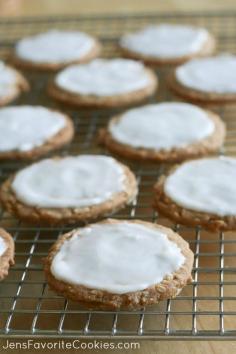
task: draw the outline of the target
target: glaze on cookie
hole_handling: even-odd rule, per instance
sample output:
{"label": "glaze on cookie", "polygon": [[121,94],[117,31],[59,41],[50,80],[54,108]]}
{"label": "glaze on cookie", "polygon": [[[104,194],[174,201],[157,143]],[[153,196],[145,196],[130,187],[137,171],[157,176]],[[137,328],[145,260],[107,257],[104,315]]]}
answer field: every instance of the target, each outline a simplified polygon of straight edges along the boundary
{"label": "glaze on cookie", "polygon": [[92,309],[118,309],[122,308],[135,309],[157,303],[162,300],[175,297],[187,283],[191,281],[191,273],[193,261],[193,254],[189,248],[188,243],[170,229],[162,226],[137,220],[133,221],[109,219],[100,223],[91,224],[84,228],[76,229],[60,237],[56,243],[52,246],[45,261],[45,274],[50,287],[59,294],[78,302]]}
{"label": "glaze on cookie", "polygon": [[128,57],[144,61],[146,64],[155,66],[166,65],[177,65],[195,57],[211,55],[215,48],[215,40],[211,34],[205,29],[186,25],[166,24],[161,24],[159,25],[150,25],[136,32],[123,35],[119,43],[123,54]]}
{"label": "glaze on cookie", "polygon": [[236,193],[235,189],[236,167],[236,159],[229,157],[216,157],[214,158],[207,158],[190,161],[178,166],[171,170],[167,176],[162,176],[154,187],[155,191],[155,197],[154,206],[157,211],[178,223],[193,226],[201,226],[206,229],[214,231],[225,230],[236,230]]}
{"label": "glaze on cookie", "polygon": [[72,120],[64,114],[47,108],[42,106],[13,106],[0,109],[0,130],[1,134],[0,147],[0,159],[34,159],[46,154],[51,151],[59,148],[70,142],[72,140],[74,133],[74,129]]}
{"label": "glaze on cookie", "polygon": [[80,155],[78,156],[69,156],[62,158],[46,159],[36,163],[21,170],[7,180],[2,186],[0,192],[0,198],[4,207],[11,213],[24,220],[35,223],[36,222],[47,224],[67,224],[79,222],[85,222],[102,217],[115,212],[133,201],[136,196],[137,190],[137,185],[135,177],[129,168],[110,157],[101,155]]}
{"label": "glaze on cookie", "polygon": [[54,79],[49,85],[48,90],[50,96],[61,102],[78,106],[104,108],[109,108],[135,104],[141,102],[154,94],[157,87],[157,79],[155,73],[146,67],[140,62],[124,59],[117,58],[115,59],[97,59],[87,64],[81,65],[73,65],[68,67],[57,74]]}
{"label": "glaze on cookie", "polygon": [[23,38],[16,43],[15,50],[11,58],[15,65],[28,69],[47,70],[55,71],[73,63],[85,63],[97,57],[101,51],[101,46],[100,42],[88,34],[78,31],[49,30],[48,32],[38,34],[28,37]]}
{"label": "glaze on cookie", "polygon": [[103,144],[112,152],[123,157],[136,160],[149,161],[179,161],[209,154],[216,152],[220,149],[223,143],[225,134],[225,129],[224,124],[218,116],[214,113],[190,104],[178,102],[164,102],[164,103],[148,105],[133,109],[111,119],[106,129],[100,130],[99,140]]}
{"label": "glaze on cookie", "polygon": [[0,107],[5,105],[11,102],[18,97],[21,93],[29,90],[29,85],[27,81],[20,72],[0,61]]}

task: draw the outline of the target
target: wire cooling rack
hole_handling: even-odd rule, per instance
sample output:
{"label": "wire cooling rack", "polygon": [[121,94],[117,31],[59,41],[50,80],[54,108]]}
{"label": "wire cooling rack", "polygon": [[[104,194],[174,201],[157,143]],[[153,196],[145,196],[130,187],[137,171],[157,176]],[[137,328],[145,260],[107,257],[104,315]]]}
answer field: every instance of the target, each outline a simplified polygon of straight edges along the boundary
{"label": "wire cooling rack", "polygon": [[[160,165],[151,165],[131,164],[139,183],[139,193],[136,201],[130,206],[116,215],[117,218],[138,218],[149,221],[158,222],[176,229],[190,244],[195,256],[193,272],[193,283],[187,286],[176,299],[161,302],[160,304],[137,311],[106,312],[102,311],[88,311],[50,291],[46,283],[42,269],[42,258],[46,255],[49,248],[59,235],[67,231],[66,227],[55,228],[24,224],[2,211],[0,217],[0,225],[6,228],[14,237],[16,245],[16,262],[9,275],[0,285],[0,336],[82,337],[105,338],[194,339],[234,339],[236,334],[236,233],[212,233],[171,224],[168,220],[159,218],[151,208],[153,185],[166,166]],[[100,37],[103,41],[105,47],[104,56],[119,55],[116,45],[119,36],[126,31],[133,30],[147,24],[167,21],[194,24],[207,27],[218,38],[218,50],[236,52],[236,13],[229,13],[164,15],[148,15],[113,17],[75,17],[65,18],[61,17],[32,19],[0,20],[0,53],[2,58],[7,54],[18,38],[50,28],[80,29]],[[76,129],[76,136],[72,144],[62,151],[61,154],[92,153],[108,153],[97,146],[96,138],[99,128],[104,126],[115,111],[72,111],[61,105],[60,108],[73,117]],[[55,102],[49,101],[45,93],[45,87],[48,75],[25,72],[32,85],[32,90],[19,99],[17,103],[42,104],[55,107]],[[226,123],[228,132],[223,154],[236,156],[236,110],[234,106],[216,109]],[[11,173],[24,165],[16,161],[12,163],[8,162],[0,164],[0,176],[1,182]],[[164,84],[166,72],[164,68],[157,73],[161,79],[161,87],[155,100],[159,101],[172,99]]]}

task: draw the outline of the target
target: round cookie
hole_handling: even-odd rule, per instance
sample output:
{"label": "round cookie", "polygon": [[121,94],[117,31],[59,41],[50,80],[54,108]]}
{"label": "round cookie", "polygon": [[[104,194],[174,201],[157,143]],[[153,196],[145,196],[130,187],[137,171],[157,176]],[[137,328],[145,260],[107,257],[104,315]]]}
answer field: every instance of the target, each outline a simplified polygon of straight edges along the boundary
{"label": "round cookie", "polygon": [[23,76],[21,76],[23,75],[13,68],[5,64],[4,62],[0,61],[0,107],[5,105],[9,103],[18,97],[22,92],[30,90],[29,89],[29,85],[27,81]]}
{"label": "round cookie", "polygon": [[49,95],[55,99],[67,104],[71,104],[76,106],[104,108],[110,108],[139,103],[153,95],[157,87],[157,78],[154,72],[144,66],[141,62],[125,59],[97,59],[87,64],[79,65],[73,65],[66,68],[60,72],[55,76],[54,80],[50,82],[48,89]]}
{"label": "round cookie", "polygon": [[17,42],[15,48],[14,53],[11,58],[15,65],[22,67],[31,69],[56,71],[72,63],[85,63],[99,56],[101,49],[101,44],[96,39],[85,33],[78,31],[50,30],[44,33],[41,33],[28,37],[22,39]]}
{"label": "round cookie", "polygon": [[172,169],[167,176],[162,176],[154,187],[155,195],[154,207],[157,211],[178,223],[193,226],[201,226],[206,229],[214,231],[225,230],[236,230],[236,189],[235,185],[236,175],[236,159],[229,157],[217,157],[215,158],[206,158],[186,162]]}
{"label": "round cookie", "polygon": [[112,152],[126,158],[137,160],[150,161],[166,161],[173,162],[201,156],[213,153],[219,150],[223,143],[225,135],[225,128],[224,124],[218,116],[214,113],[190,104],[178,102],[167,102],[163,103],[143,106],[139,108],[132,109],[119,116],[112,118],[108,124],[107,128],[100,131],[99,141],[103,144]]}
{"label": "round cookie", "polygon": [[68,143],[72,140],[74,132],[73,122],[69,117],[62,113],[40,106],[13,106],[0,109],[0,159],[33,159],[46,154],[51,151],[59,148]]}
{"label": "round cookie", "polygon": [[45,262],[45,275],[50,287],[57,293],[92,309],[108,309],[114,310],[126,308],[133,310],[157,303],[162,300],[176,297],[184,286],[191,281],[191,273],[193,262],[193,254],[187,242],[170,229],[156,224],[135,220],[120,220],[108,219],[108,220],[82,228],[76,229],[60,237],[51,248]]}
{"label": "round cookie", "polygon": [[8,275],[9,267],[14,264],[14,243],[13,239],[10,234],[7,233],[4,229],[0,228],[0,280],[2,280]]}
{"label": "round cookie", "polygon": [[169,78],[169,86],[172,91],[179,96],[192,102],[210,104],[223,104],[236,102],[236,56],[231,54],[221,54],[216,56],[198,59],[194,59],[176,68]]}
{"label": "round cookie", "polygon": [[159,25],[150,25],[136,32],[123,35],[119,44],[123,54],[127,57],[141,60],[145,62],[146,64],[155,66],[166,65],[179,65],[192,58],[202,56],[206,56],[212,54],[215,49],[215,38],[205,29],[186,25],[166,24]]}
{"label": "round cookie", "polygon": [[43,160],[21,170],[2,184],[0,191],[0,200],[7,211],[26,221],[36,223],[36,222],[53,225],[56,224],[69,224],[79,222],[84,222],[103,217],[120,209],[133,201],[136,196],[137,190],[137,183],[134,175],[129,168],[110,157],[99,155],[80,155],[78,156],[61,158],[47,159]]}

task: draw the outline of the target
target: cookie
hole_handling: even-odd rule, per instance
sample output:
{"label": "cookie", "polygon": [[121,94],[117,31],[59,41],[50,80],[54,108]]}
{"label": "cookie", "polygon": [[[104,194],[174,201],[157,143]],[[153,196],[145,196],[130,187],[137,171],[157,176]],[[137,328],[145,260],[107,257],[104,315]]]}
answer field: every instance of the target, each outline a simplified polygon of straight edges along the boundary
{"label": "cookie", "polygon": [[166,24],[159,25],[150,25],[136,32],[123,35],[119,44],[123,54],[127,57],[144,61],[146,64],[154,66],[169,65],[179,65],[195,57],[204,56],[212,54],[215,49],[215,39],[206,29],[186,25]]}
{"label": "cookie", "polygon": [[66,68],[60,72],[55,76],[54,80],[50,82],[48,89],[49,95],[53,98],[64,103],[73,105],[86,107],[109,108],[139,103],[153,95],[157,87],[157,79],[155,73],[149,69],[145,67],[142,63],[131,60],[123,59],[97,59],[87,64],[81,65],[73,65]]}
{"label": "cookie", "polygon": [[34,223],[42,223],[51,225],[60,224],[69,224],[79,222],[84,222],[103,217],[120,209],[133,201],[136,196],[137,190],[137,183],[134,175],[125,165],[121,164],[113,158],[101,155],[81,155],[79,156],[71,156],[63,158],[45,159],[21,170],[11,177],[1,186],[0,193],[0,200],[7,211],[23,220]]}
{"label": "cookie", "polygon": [[108,124],[107,128],[100,131],[99,140],[105,146],[112,152],[125,158],[150,162],[155,161],[159,162],[164,161],[173,162],[201,156],[213,153],[219,150],[223,143],[225,135],[225,128],[224,124],[216,114],[193,105],[179,102],[165,102],[165,103],[146,105],[139,108],[132,109],[116,117],[112,118]]}
{"label": "cookie", "polygon": [[222,54],[217,56],[198,59],[194,59],[176,68],[174,72],[170,76],[168,81],[170,89],[179,96],[192,102],[210,104],[219,104],[236,103],[236,56],[229,54]]}
{"label": "cookie", "polygon": [[78,31],[51,30],[45,33],[41,33],[19,40],[16,44],[15,49],[11,59],[16,66],[31,69],[56,71],[72,63],[85,63],[99,56],[101,49],[101,44],[96,39],[85,33]]}
{"label": "cookie", "polygon": [[217,231],[236,230],[236,189],[235,185],[236,175],[236,159],[229,157],[216,157],[214,158],[205,158],[187,162],[172,169],[167,176],[162,176],[154,187],[155,191],[155,196],[154,207],[157,211],[178,223],[190,226],[200,226],[208,230]]}
{"label": "cookie", "polygon": [[9,267],[14,264],[14,243],[13,239],[10,234],[7,233],[4,229],[0,228],[0,280],[2,280],[8,275]]}
{"label": "cookie", "polygon": [[30,90],[29,89],[29,85],[27,81],[22,75],[22,74],[17,71],[13,68],[5,64],[4,62],[0,61],[0,106],[3,106],[9,103],[18,97],[22,92]]}
{"label": "cookie", "polygon": [[193,254],[187,242],[170,229],[156,224],[135,220],[120,220],[108,219],[108,220],[82,228],[76,229],[60,237],[51,248],[45,262],[45,275],[50,287],[57,293],[67,298],[78,302],[92,309],[108,309],[115,310],[125,308],[133,310],[157,303],[162,300],[174,298],[191,279],[191,273],[193,262]]}
{"label": "cookie", "polygon": [[59,148],[70,142],[73,138],[74,130],[73,124],[70,118],[64,114],[41,106],[13,106],[13,107],[0,108],[0,159],[34,159],[46,154],[51,151]]}

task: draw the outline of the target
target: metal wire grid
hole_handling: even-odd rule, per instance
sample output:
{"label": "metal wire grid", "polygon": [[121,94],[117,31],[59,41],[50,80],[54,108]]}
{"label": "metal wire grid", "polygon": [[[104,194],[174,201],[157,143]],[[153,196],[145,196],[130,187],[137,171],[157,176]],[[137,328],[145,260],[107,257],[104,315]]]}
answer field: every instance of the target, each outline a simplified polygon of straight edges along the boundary
{"label": "metal wire grid", "polygon": [[[13,234],[16,245],[16,264],[11,270],[7,279],[0,284],[0,336],[15,336],[94,337],[169,339],[233,339],[236,334],[236,268],[235,264],[236,248],[236,233],[218,234],[208,233],[199,229],[195,230],[177,225],[172,225],[170,221],[158,217],[151,207],[153,185],[159,176],[165,169],[165,165],[151,165],[131,164],[139,183],[139,193],[136,201],[130,206],[116,215],[117,218],[138,218],[149,221],[158,222],[175,228],[190,244],[195,256],[193,272],[193,283],[187,286],[176,299],[165,301],[156,306],[132,312],[126,311],[113,312],[99,311],[88,311],[50,291],[44,279],[41,259],[46,255],[49,248],[59,235],[67,231],[68,227],[52,228],[39,225],[26,225],[1,210],[0,224]],[[6,53],[17,38],[52,27],[69,28],[79,28],[98,35],[103,39],[105,46],[105,55],[117,55],[115,44],[120,34],[127,30],[135,29],[149,22],[168,21],[191,23],[206,26],[218,36],[220,50],[236,51],[236,27],[235,14],[223,14],[203,14],[198,16],[189,14],[175,16],[165,15],[145,15],[134,17],[73,18],[33,19],[0,22],[0,34],[1,38],[0,51],[2,55]],[[84,152],[106,152],[96,145],[97,132],[116,111],[73,111],[68,109],[65,111],[73,117],[77,133],[73,143],[61,152],[61,154]],[[55,107],[55,102],[48,101],[44,88],[48,77],[42,74],[26,73],[32,84],[33,89],[16,103],[44,104]],[[228,155],[236,155],[236,134],[235,107],[216,109],[226,122],[228,133],[224,151]],[[0,177],[1,181],[18,168],[22,167],[22,163],[17,162],[11,163],[7,162],[0,165]],[[156,100],[172,100],[171,96],[163,84],[166,73],[164,69],[157,73],[162,78],[161,89]]]}

